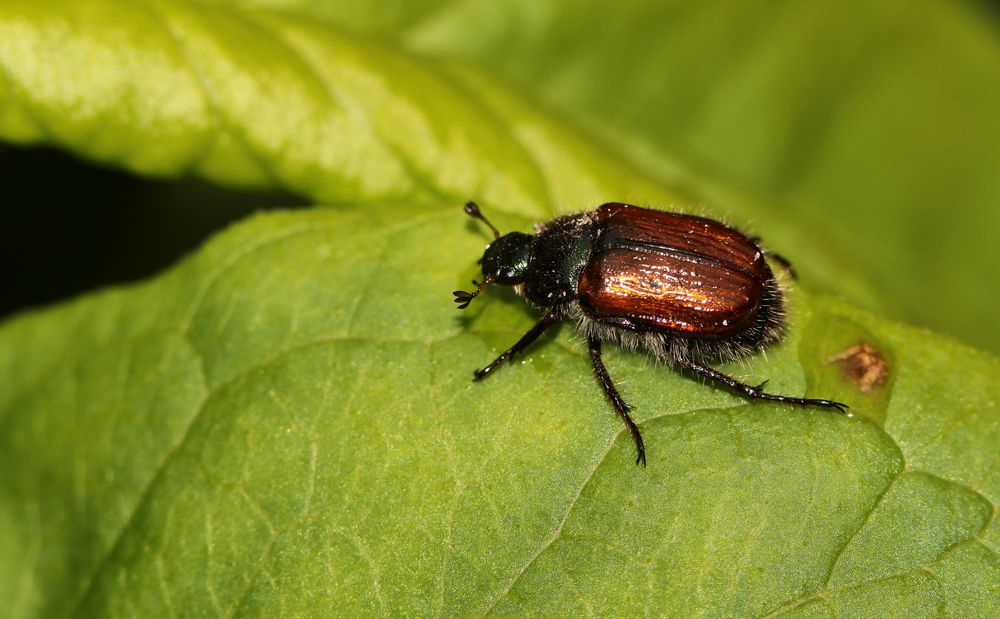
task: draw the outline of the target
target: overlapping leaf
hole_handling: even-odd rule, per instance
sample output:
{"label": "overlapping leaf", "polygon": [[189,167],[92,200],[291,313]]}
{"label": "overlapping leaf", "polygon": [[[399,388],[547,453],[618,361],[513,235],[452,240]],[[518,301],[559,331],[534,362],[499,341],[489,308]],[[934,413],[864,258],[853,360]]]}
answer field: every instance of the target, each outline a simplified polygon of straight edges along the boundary
{"label": "overlapping leaf", "polygon": [[[409,48],[471,62],[504,75],[616,143],[675,183],[679,175],[690,185],[696,169],[709,177],[695,189],[708,202],[721,202],[769,230],[791,220],[790,234],[773,230],[778,242],[804,256],[825,255],[866,273],[874,288],[849,286],[807,263],[803,268],[816,283],[900,317],[958,335],[977,345],[1000,350],[1000,331],[990,324],[1000,309],[1000,299],[987,284],[1000,257],[1000,246],[995,241],[1000,185],[996,171],[1000,155],[1000,49],[996,11],[976,1],[901,3],[891,0],[849,4],[832,1],[801,3],[594,1],[562,0],[492,3],[478,1],[353,3],[306,0],[242,0],[240,4],[279,7],[303,12],[357,31],[389,38]],[[761,194],[766,205],[748,206],[721,193],[730,185]]]}

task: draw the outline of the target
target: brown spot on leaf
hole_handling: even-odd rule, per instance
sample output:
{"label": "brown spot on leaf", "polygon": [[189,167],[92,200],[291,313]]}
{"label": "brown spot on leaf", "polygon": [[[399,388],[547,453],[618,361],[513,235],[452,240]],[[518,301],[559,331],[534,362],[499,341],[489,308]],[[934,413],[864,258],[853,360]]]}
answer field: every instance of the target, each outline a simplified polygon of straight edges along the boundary
{"label": "brown spot on leaf", "polygon": [[876,387],[885,383],[889,375],[888,365],[878,348],[867,342],[861,342],[841,352],[828,358],[826,363],[840,362],[845,377],[857,386],[861,392],[866,393],[870,392]]}

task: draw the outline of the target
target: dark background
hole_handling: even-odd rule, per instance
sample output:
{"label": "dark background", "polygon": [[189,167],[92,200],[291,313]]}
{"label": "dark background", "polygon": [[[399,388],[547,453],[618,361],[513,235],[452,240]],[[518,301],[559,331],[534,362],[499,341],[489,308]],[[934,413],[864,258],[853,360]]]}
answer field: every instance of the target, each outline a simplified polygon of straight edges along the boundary
{"label": "dark background", "polygon": [[308,199],[281,193],[225,189],[197,180],[152,180],[85,162],[58,150],[43,148],[16,148],[0,144],[0,180],[9,203],[4,210],[5,222],[0,228],[0,279],[0,319],[25,309],[55,302],[99,287],[144,279],[162,270],[196,247],[215,231],[258,210],[308,205]]}

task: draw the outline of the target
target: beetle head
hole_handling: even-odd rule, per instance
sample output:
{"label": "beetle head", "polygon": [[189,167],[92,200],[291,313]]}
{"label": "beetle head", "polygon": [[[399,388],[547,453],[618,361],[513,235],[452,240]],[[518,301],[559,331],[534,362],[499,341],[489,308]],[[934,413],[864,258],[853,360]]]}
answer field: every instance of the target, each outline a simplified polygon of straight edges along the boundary
{"label": "beetle head", "polygon": [[512,232],[498,238],[486,248],[482,261],[482,269],[485,277],[503,285],[515,285],[525,282],[532,239],[531,235],[518,232]]}
{"label": "beetle head", "polygon": [[484,217],[475,202],[467,202],[464,208],[465,212],[472,217],[483,221],[493,232],[495,240],[487,247],[481,260],[484,279],[482,283],[472,281],[477,287],[474,292],[454,291],[455,302],[459,304],[459,310],[468,306],[472,299],[479,295],[487,285],[494,282],[504,285],[516,285],[524,282],[526,277],[532,236],[517,231],[501,236],[498,230]]}

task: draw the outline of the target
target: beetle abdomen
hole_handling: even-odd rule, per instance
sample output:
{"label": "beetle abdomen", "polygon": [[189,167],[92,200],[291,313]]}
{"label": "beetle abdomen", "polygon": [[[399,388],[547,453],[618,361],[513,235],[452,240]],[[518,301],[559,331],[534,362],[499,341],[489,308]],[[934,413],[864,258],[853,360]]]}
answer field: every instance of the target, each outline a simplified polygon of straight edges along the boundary
{"label": "beetle abdomen", "polygon": [[752,326],[761,307],[770,273],[759,248],[744,235],[713,220],[619,204],[606,204],[596,211],[599,235],[589,262],[580,275],[578,293],[581,306],[592,318],[639,331],[669,331],[695,337],[716,337],[735,334]]}

